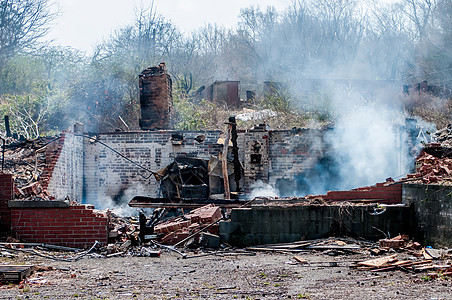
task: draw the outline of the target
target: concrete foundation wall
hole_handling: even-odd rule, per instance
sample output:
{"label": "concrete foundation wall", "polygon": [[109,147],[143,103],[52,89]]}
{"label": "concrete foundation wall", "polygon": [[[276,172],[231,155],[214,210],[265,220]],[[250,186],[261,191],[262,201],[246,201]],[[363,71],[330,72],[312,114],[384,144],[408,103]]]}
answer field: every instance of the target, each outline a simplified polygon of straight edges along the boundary
{"label": "concrete foundation wall", "polygon": [[411,234],[412,224],[412,212],[410,207],[388,207],[384,213],[377,215],[372,215],[375,206],[351,206],[339,205],[317,206],[311,205],[309,206],[293,206],[289,207],[267,206],[248,208],[232,209],[230,221],[220,222],[220,235],[223,240],[233,245],[241,246],[288,242],[306,239],[313,239],[325,237],[334,234],[346,234],[350,236],[357,236],[373,240],[384,237],[376,228],[395,236],[401,233]]}
{"label": "concrete foundation wall", "polygon": [[452,247],[452,186],[431,185],[417,184],[404,184],[402,191],[402,199],[403,203],[409,203],[413,205],[414,213],[415,237],[426,245],[430,245],[436,247]]}

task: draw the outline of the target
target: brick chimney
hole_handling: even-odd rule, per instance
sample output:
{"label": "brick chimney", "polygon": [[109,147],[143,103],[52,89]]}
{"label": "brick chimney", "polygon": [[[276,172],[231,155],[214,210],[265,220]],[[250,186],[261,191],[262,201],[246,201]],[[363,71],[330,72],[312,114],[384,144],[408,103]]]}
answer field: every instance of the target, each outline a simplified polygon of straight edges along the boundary
{"label": "brick chimney", "polygon": [[165,67],[165,63],[162,63],[158,66],[150,67],[144,70],[139,76],[140,99],[141,111],[141,118],[139,121],[139,127],[143,130],[171,129],[171,118],[173,113],[172,100],[172,80]]}

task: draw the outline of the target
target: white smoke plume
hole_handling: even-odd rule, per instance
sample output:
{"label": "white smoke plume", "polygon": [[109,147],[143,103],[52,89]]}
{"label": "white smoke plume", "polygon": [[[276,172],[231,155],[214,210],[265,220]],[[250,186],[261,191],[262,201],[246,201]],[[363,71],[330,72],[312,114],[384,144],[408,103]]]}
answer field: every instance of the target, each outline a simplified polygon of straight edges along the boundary
{"label": "white smoke plume", "polygon": [[262,180],[258,180],[249,188],[251,188],[251,192],[249,198],[249,199],[253,199],[257,197],[271,197],[276,198],[274,197],[279,197],[279,193],[274,187],[269,184],[264,183]]}
{"label": "white smoke plume", "polygon": [[332,145],[339,173],[339,177],[338,188],[345,189],[368,185],[383,181],[389,177],[398,177],[409,171],[399,165],[403,149],[403,144],[406,143],[406,135],[396,128],[403,125],[404,119],[400,112],[381,105],[376,104],[352,108],[349,112],[344,113],[339,116],[332,132],[328,137],[328,141]]}
{"label": "white smoke plume", "polygon": [[146,187],[139,183],[137,183],[132,186],[125,188],[118,184],[116,188],[109,187],[108,189],[101,190],[99,193],[99,199],[95,206],[99,209],[108,209],[117,215],[123,217],[137,215],[139,210],[139,209],[128,206],[128,204],[135,196],[140,195],[147,195],[146,191]]}
{"label": "white smoke plume", "polygon": [[[436,130],[433,125],[420,120],[415,121],[415,129],[409,127],[413,124],[408,122],[402,106],[398,100],[399,95],[398,91],[389,89],[365,98],[358,91],[340,86],[328,89],[331,91],[329,109],[333,119],[332,128],[326,132],[323,147],[323,158],[319,158],[318,162],[313,163],[311,168],[295,177],[296,185],[296,195],[301,196],[308,194],[322,194],[330,190],[344,190],[371,185],[379,182],[383,182],[389,177],[398,179],[412,171],[416,154],[420,147],[420,141],[429,142],[423,133],[421,139],[409,135],[414,133],[418,134]],[[287,191],[277,191],[286,196]]]}

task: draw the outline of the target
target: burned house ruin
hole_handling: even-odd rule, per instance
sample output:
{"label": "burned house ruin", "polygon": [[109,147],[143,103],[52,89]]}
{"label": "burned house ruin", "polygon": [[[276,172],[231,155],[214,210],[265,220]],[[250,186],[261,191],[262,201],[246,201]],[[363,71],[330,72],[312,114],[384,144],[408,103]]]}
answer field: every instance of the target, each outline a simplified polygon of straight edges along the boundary
{"label": "burned house ruin", "polygon": [[[171,89],[171,79],[162,65],[144,70],[140,76],[141,131],[88,133],[78,124],[73,131],[65,131],[57,138],[38,148],[45,157],[46,167],[38,182],[26,188],[37,194],[45,190],[53,201],[42,201],[45,208],[55,211],[55,224],[64,223],[57,231],[63,236],[54,239],[65,245],[88,245],[93,239],[107,241],[108,214],[94,211],[94,208],[132,207],[167,205],[192,208],[207,203],[216,203],[226,207],[237,206],[236,201],[248,201],[251,193],[258,187],[269,186],[279,191],[282,197],[298,196],[298,203],[316,201],[317,196],[304,196],[314,192],[324,201],[358,201],[377,202],[389,205],[401,202],[404,194],[402,186],[390,180],[370,187],[360,187],[347,191],[330,191],[341,187],[334,184],[337,176],[335,150],[330,142],[331,128],[296,128],[281,130],[273,130],[262,124],[246,130],[236,130],[233,116],[225,124],[226,131],[215,130],[203,131],[179,131],[171,129],[172,102]],[[307,208],[287,209],[280,214],[292,215],[293,220],[267,219],[274,214],[281,213],[263,209],[258,212],[263,214],[252,224],[239,222],[240,217],[220,226],[224,239],[233,239],[246,234],[250,243],[269,242],[299,238],[307,231],[311,237],[321,236],[334,222],[323,222],[321,217],[337,209],[329,206],[315,211]],[[3,192],[0,208],[2,221],[9,224],[22,237],[32,240],[48,236],[49,227],[45,226],[38,232],[27,231],[26,225],[16,220],[16,216],[24,214],[39,225],[48,211],[28,207],[29,203],[9,203],[17,191],[12,188]],[[396,124],[393,129],[397,133],[392,157],[385,158],[392,163],[394,174],[409,174],[414,163],[413,149],[416,145],[416,139],[421,133],[414,119],[408,119],[402,124]],[[76,241],[76,234],[68,235],[64,231],[80,218],[91,220],[96,227],[96,232],[86,229],[91,238]],[[361,217],[364,213],[364,209],[357,209],[353,224],[361,234],[373,234]],[[394,218],[382,219],[387,224],[393,224],[410,213],[405,210],[394,209]],[[247,220],[254,218],[254,212],[246,210],[235,211],[234,216],[244,215]],[[267,227],[275,221],[286,229],[273,232]],[[323,190],[313,190],[313,185],[320,180],[327,182]],[[69,199],[86,205],[69,205],[65,200]],[[76,214],[73,221],[65,223],[61,220]],[[5,184],[11,184],[11,175],[3,177]],[[298,215],[306,216],[299,222],[295,221]],[[406,227],[408,223],[404,221],[400,224]],[[411,155],[413,161],[405,161]]]}

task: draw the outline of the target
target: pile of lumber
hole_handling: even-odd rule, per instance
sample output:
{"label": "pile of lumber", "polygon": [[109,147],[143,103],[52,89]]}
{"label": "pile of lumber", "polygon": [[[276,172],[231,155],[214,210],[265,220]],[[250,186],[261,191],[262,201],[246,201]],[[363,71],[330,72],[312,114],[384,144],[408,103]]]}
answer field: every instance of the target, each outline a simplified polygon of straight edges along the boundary
{"label": "pile of lumber", "polygon": [[401,260],[398,259],[397,254],[392,255],[359,262],[353,267],[355,267],[360,270],[368,270],[372,272],[380,272],[387,271],[400,270],[408,272],[420,272],[430,270],[435,270],[443,274],[448,276],[452,275],[452,266],[449,264],[435,264],[432,259],[416,260],[413,259]]}
{"label": "pile of lumber", "polygon": [[293,253],[311,251],[315,250],[318,251],[331,251],[343,253],[354,253],[359,250],[366,250],[367,248],[375,246],[375,243],[365,241],[357,240],[346,238],[324,238],[326,239],[307,240],[294,242],[290,243],[270,244],[251,247],[245,248],[250,251],[271,252],[286,252]]}

